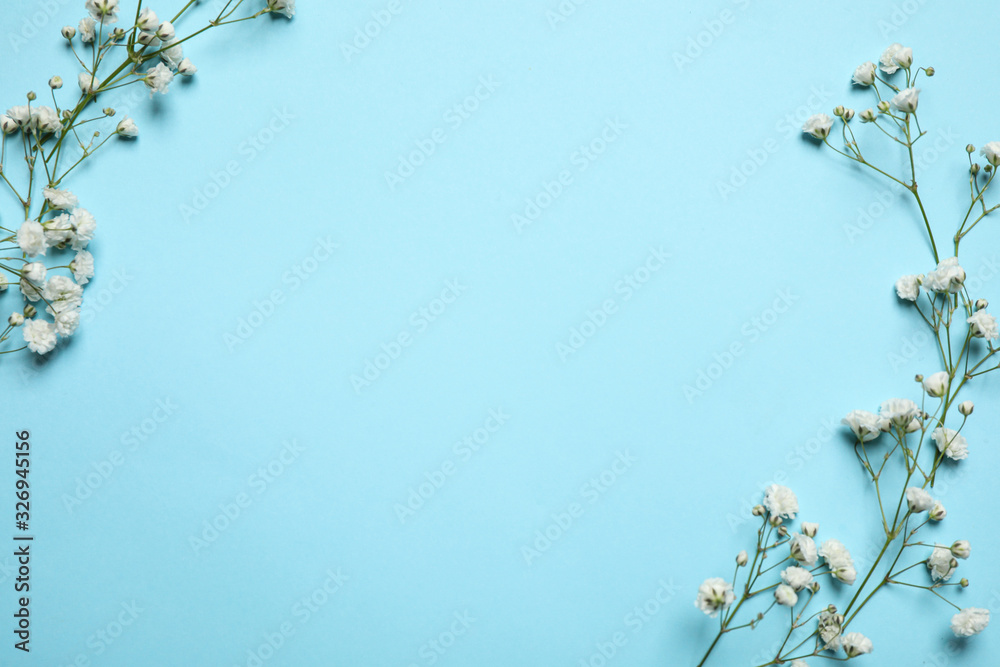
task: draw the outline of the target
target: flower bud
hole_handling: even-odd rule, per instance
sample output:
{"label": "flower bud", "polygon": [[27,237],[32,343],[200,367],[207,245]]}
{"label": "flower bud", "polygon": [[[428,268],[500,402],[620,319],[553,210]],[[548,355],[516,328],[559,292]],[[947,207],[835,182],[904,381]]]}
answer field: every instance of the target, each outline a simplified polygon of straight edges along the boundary
{"label": "flower bud", "polygon": [[0,129],[4,134],[8,134],[12,133],[17,130],[17,123],[11,118],[5,114],[0,114]]}
{"label": "flower bud", "polygon": [[817,523],[806,522],[802,522],[801,526],[803,534],[810,538],[814,538],[818,532],[819,524]]}
{"label": "flower bud", "polygon": [[861,112],[860,117],[861,121],[865,123],[873,122],[877,119],[876,113],[873,109],[869,108]]}
{"label": "flower bud", "polygon": [[966,540],[959,540],[954,542],[950,549],[953,556],[963,559],[968,559],[971,554],[971,544]]}
{"label": "flower bud", "polygon": [[969,580],[966,578],[962,578],[960,581],[960,586],[963,588],[967,588],[969,585]]}
{"label": "flower bud", "polygon": [[737,565],[740,567],[746,566],[748,562],[748,553],[744,550],[737,555],[736,560]]}
{"label": "flower bud", "polygon": [[61,88],[63,85],[63,79],[59,76],[53,76],[49,81],[49,85],[51,89],[55,90]]}
{"label": "flower bud", "polygon": [[133,138],[137,136],[139,132],[137,126],[131,118],[125,117],[117,124],[116,133],[120,136],[126,138]]}
{"label": "flower bud", "polygon": [[173,25],[169,22],[162,22],[155,32],[156,37],[164,42],[168,42],[174,39],[176,33]]}
{"label": "flower bud", "polygon": [[769,519],[770,524],[774,527],[780,526],[784,522],[780,516],[771,516]]}
{"label": "flower bud", "polygon": [[177,73],[183,76],[191,76],[197,72],[197,67],[191,62],[189,58],[185,58],[177,65]]}
{"label": "flower bud", "polygon": [[139,32],[137,39],[138,43],[145,46],[154,46],[159,44],[159,40],[154,33],[150,32]]}
{"label": "flower bud", "polygon": [[121,27],[117,27],[111,32],[111,37],[113,41],[119,41],[123,38],[125,34],[125,30]]}
{"label": "flower bud", "polygon": [[784,537],[788,536],[788,531],[786,526],[783,525],[779,527],[778,532],[779,536]]}
{"label": "flower bud", "polygon": [[71,26],[64,26],[61,30],[61,34],[65,39],[70,40],[75,36],[76,32],[75,28]]}
{"label": "flower bud", "polygon": [[935,501],[934,505],[930,511],[929,516],[930,520],[938,522],[941,521],[946,517],[947,513],[946,509],[939,501]]}
{"label": "flower bud", "polygon": [[8,319],[9,326],[15,327],[20,326],[24,321],[24,317],[21,313],[17,312],[12,312]]}
{"label": "flower bud", "polygon": [[753,516],[763,516],[765,512],[765,508],[761,505],[755,505],[752,510]]}
{"label": "flower bud", "polygon": [[811,584],[809,584],[807,588],[814,594],[818,593],[821,587],[819,582],[814,580]]}
{"label": "flower bud", "polygon": [[964,416],[968,416],[972,414],[974,409],[974,404],[971,400],[966,400],[959,404],[958,409],[960,413]]}
{"label": "flower bud", "polygon": [[983,310],[988,307],[989,303],[986,299],[978,299],[975,303],[976,310]]}
{"label": "flower bud", "polygon": [[29,304],[24,307],[23,316],[28,319],[34,317],[37,313],[36,309],[33,305]]}
{"label": "flower bud", "polygon": [[877,108],[879,112],[884,113],[888,112],[890,108],[890,105],[888,101],[883,100],[878,103]]}
{"label": "flower bud", "polygon": [[989,164],[987,164],[986,166],[985,164],[984,170],[987,174],[993,171],[993,166]]}
{"label": "flower bud", "polygon": [[915,375],[915,381],[921,384],[924,380],[924,376],[922,374],[919,374]]}
{"label": "flower bud", "polygon": [[27,98],[29,101],[33,101],[37,99],[37,95],[33,91],[29,91],[27,94]]}
{"label": "flower bud", "polygon": [[845,107],[841,105],[837,105],[833,110],[833,114],[837,117],[842,117],[845,111]]}
{"label": "flower bud", "polygon": [[104,109],[103,108],[103,112],[107,118],[108,117],[114,116],[116,112],[114,108],[108,107]]}
{"label": "flower bud", "polygon": [[845,109],[843,117],[844,121],[848,121],[852,120],[855,115],[855,111],[852,109]]}
{"label": "flower bud", "polygon": [[925,67],[925,72],[926,76],[931,77],[935,76],[935,68],[933,67],[927,67],[926,69]]}
{"label": "flower bud", "polygon": [[976,150],[974,145],[970,143],[966,147],[966,149],[967,153],[971,154],[975,152],[975,150]]}

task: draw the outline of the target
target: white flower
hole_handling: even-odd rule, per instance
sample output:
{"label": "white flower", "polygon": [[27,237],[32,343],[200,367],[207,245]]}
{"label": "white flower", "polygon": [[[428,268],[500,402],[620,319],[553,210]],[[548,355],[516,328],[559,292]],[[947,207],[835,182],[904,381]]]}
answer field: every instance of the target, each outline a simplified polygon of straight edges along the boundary
{"label": "white flower", "polygon": [[980,608],[965,608],[953,616],[951,622],[951,628],[956,637],[969,637],[977,634],[981,632],[988,626],[990,619],[990,614],[989,610]]}
{"label": "white flower", "polygon": [[903,300],[916,301],[919,296],[921,283],[924,277],[923,275],[905,275],[897,280],[895,286],[898,297]]}
{"label": "white flower", "polygon": [[720,578],[709,578],[703,582],[699,588],[698,595],[695,601],[695,606],[711,617],[716,617],[720,611],[728,608],[733,602],[735,598],[731,584]]}
{"label": "white flower", "polygon": [[83,94],[95,94],[102,84],[101,79],[96,78],[92,73],[84,71],[78,75],[78,84],[80,89]]}
{"label": "white flower", "polygon": [[73,274],[76,281],[81,285],[87,284],[94,275],[94,260],[92,254],[88,251],[82,250],[76,253],[76,257],[70,262],[69,267]]}
{"label": "white flower", "polygon": [[281,14],[289,18],[291,18],[295,13],[295,0],[267,0],[267,7],[270,11]]}
{"label": "white flower", "polygon": [[817,549],[814,540],[809,536],[796,533],[793,533],[789,542],[791,557],[798,562],[811,567],[817,562]]}
{"label": "white flower", "polygon": [[934,505],[934,501],[928,492],[921,488],[917,487],[910,487],[906,489],[906,497],[909,510],[913,513],[920,513],[931,510]]}
{"label": "white flower", "polygon": [[790,667],[809,667],[808,663],[802,660],[797,659],[790,663]]}
{"label": "white flower", "polygon": [[974,337],[982,338],[989,340],[997,339],[1000,335],[1000,329],[994,316],[988,314],[983,310],[979,310],[966,320],[971,326]]}
{"label": "white flower", "polygon": [[170,69],[176,69],[184,58],[183,49],[181,45],[177,43],[177,40],[165,40],[161,47],[160,58]]}
{"label": "white flower", "polygon": [[971,545],[969,541],[965,540],[958,540],[953,543],[950,549],[953,556],[964,560],[969,558],[971,554]]}
{"label": "white flower", "polygon": [[0,274],[0,293],[8,289],[9,282],[5,275]]}
{"label": "white flower", "polygon": [[42,223],[47,241],[51,246],[64,247],[67,242],[71,240],[73,233],[70,214],[64,213]]}
{"label": "white flower", "polygon": [[28,347],[31,351],[41,355],[49,352],[56,346],[57,338],[55,327],[52,323],[42,320],[29,319],[24,322],[22,333],[24,339]]}
{"label": "white flower", "polygon": [[54,276],[46,282],[43,292],[43,296],[48,304],[46,311],[53,315],[77,308],[81,305],[83,289],[70,278],[66,276]]}
{"label": "white flower", "polygon": [[968,443],[965,437],[960,434],[956,431],[946,427],[937,427],[932,434],[932,438],[936,444],[939,452],[943,452],[945,456],[953,460],[960,460],[968,458]]}
{"label": "white flower", "polygon": [[151,96],[157,92],[163,94],[167,93],[169,85],[173,79],[174,75],[172,71],[161,62],[147,71],[144,80],[145,84],[149,87]]}
{"label": "white flower", "polygon": [[774,597],[777,603],[783,606],[792,607],[798,602],[798,597],[794,589],[790,586],[784,583],[777,586],[775,590]]}
{"label": "white flower", "polygon": [[42,255],[46,254],[47,245],[44,231],[41,224],[33,220],[27,220],[22,224],[17,233],[17,242],[22,251],[29,256]]}
{"label": "white flower", "polygon": [[85,17],[78,23],[78,30],[80,34],[81,41],[85,43],[89,43],[94,41],[96,37],[96,24],[93,18]]}
{"label": "white flower", "polygon": [[981,154],[985,157],[990,164],[994,166],[1000,166],[1000,142],[988,142],[981,150]]}
{"label": "white flower", "polygon": [[880,407],[880,416],[901,428],[905,428],[920,411],[918,406],[912,400],[895,398],[884,401]]}
{"label": "white flower", "polygon": [[740,567],[746,566],[748,562],[748,555],[746,550],[742,550],[737,554],[736,561],[737,565]]}
{"label": "white flower", "polygon": [[74,231],[71,245],[74,250],[83,250],[93,238],[96,228],[96,222],[92,215],[85,209],[79,208],[74,210],[70,218],[71,223]]}
{"label": "white flower", "polygon": [[940,521],[944,519],[947,515],[947,510],[940,501],[935,501],[933,508],[930,510],[929,517],[932,521]]}
{"label": "white flower", "polygon": [[900,43],[893,43],[883,52],[880,58],[880,69],[887,74],[894,74],[899,68],[900,64],[895,57],[904,49]]}
{"label": "white flower", "polygon": [[818,616],[818,632],[824,644],[824,649],[831,650],[837,650],[840,646],[840,640],[841,628],[845,618],[841,615],[824,609]]}
{"label": "white flower", "polygon": [[75,308],[63,311],[54,314],[55,319],[54,324],[57,334],[64,336],[72,336],[75,332],[79,325],[81,312],[79,308]]}
{"label": "white flower", "polygon": [[166,43],[170,42],[175,39],[176,32],[171,22],[162,22],[154,32],[157,38]]}
{"label": "white flower", "polygon": [[193,76],[197,71],[197,67],[191,62],[189,58],[183,58],[177,66],[177,73],[184,76]]}
{"label": "white flower", "polygon": [[834,120],[826,114],[821,113],[814,115],[807,119],[803,126],[802,131],[809,134],[817,139],[824,140],[829,134]]}
{"label": "white flower", "polygon": [[796,514],[799,510],[797,498],[794,493],[787,487],[775,484],[771,484],[766,490],[763,503],[772,517],[778,517],[794,519]]}
{"label": "white flower", "polygon": [[790,586],[797,591],[801,590],[813,582],[813,575],[807,570],[801,567],[795,566],[791,566],[784,569],[781,573],[781,578],[784,583]]}
{"label": "white flower", "polygon": [[957,256],[940,261],[935,270],[926,275],[922,284],[927,289],[938,292],[959,293],[966,278],[966,273],[959,264]]}
{"label": "white flower", "polygon": [[160,43],[160,41],[153,32],[139,32],[137,38],[137,42],[142,45],[152,47],[157,47]]}
{"label": "white flower", "polygon": [[130,117],[124,117],[118,124],[116,128],[116,133],[120,136],[126,138],[135,138],[139,132],[135,123]]}
{"label": "white flower", "polygon": [[10,326],[14,327],[21,326],[24,322],[24,317],[22,313],[14,311],[8,318],[8,322]]}
{"label": "white flower", "polygon": [[853,658],[865,654],[871,654],[873,647],[871,640],[862,634],[855,632],[845,634],[842,638],[842,647],[846,653],[848,658]]}
{"label": "white flower", "polygon": [[898,65],[907,70],[912,64],[913,57],[912,56],[912,48],[908,47],[904,47],[897,50],[893,56],[893,58]]}
{"label": "white flower", "polygon": [[819,524],[814,522],[803,522],[801,523],[801,527],[804,534],[810,538],[815,537],[818,532]]}
{"label": "white flower", "polygon": [[78,198],[69,191],[61,189],[56,189],[47,187],[43,189],[44,198],[48,201],[50,209],[65,210],[72,209],[78,205]]}
{"label": "white flower", "polygon": [[18,129],[18,123],[12,118],[5,114],[0,114],[0,130],[5,134],[10,134],[14,132]]}
{"label": "white flower", "polygon": [[853,83],[864,86],[871,86],[875,80],[875,65],[870,61],[868,61],[857,67],[853,75]]}
{"label": "white flower", "polygon": [[966,417],[972,414],[974,410],[974,404],[972,400],[967,400],[962,402],[958,404],[958,409],[961,414]]}
{"label": "white flower", "polygon": [[893,108],[908,114],[913,113],[917,110],[919,98],[920,89],[912,88],[908,88],[902,90],[893,97],[890,103]]}
{"label": "white flower", "polygon": [[102,22],[105,24],[112,24],[118,21],[119,0],[86,0],[85,7],[95,21]]}
{"label": "white flower", "polygon": [[951,552],[948,548],[941,545],[935,545],[933,552],[926,562],[932,578],[935,582],[942,581],[947,581],[951,577],[958,565]]}
{"label": "white flower", "polygon": [[950,380],[949,373],[942,371],[933,374],[924,378],[922,385],[924,389],[929,396],[941,398],[948,391]]}
{"label": "white flower", "polygon": [[145,7],[140,12],[136,25],[141,31],[154,31],[159,25],[158,17],[152,9]]}
{"label": "white flower", "polygon": [[33,302],[38,301],[41,297],[41,290],[44,286],[45,279],[47,272],[45,265],[38,262],[31,262],[23,265],[19,286],[23,296],[28,300]]}
{"label": "white flower", "polygon": [[870,412],[862,410],[853,410],[843,419],[841,423],[849,427],[860,442],[868,442],[878,437],[881,433],[880,426],[880,418],[876,415]]}
{"label": "white flower", "polygon": [[62,127],[58,114],[51,107],[45,106],[40,106],[31,108],[31,117],[30,126],[40,134],[57,133],[61,131]]}
{"label": "white flower", "polygon": [[829,539],[822,544],[818,550],[818,554],[824,559],[831,570],[833,576],[843,583],[850,585],[855,582],[857,574],[850,553],[842,543],[835,539]]}

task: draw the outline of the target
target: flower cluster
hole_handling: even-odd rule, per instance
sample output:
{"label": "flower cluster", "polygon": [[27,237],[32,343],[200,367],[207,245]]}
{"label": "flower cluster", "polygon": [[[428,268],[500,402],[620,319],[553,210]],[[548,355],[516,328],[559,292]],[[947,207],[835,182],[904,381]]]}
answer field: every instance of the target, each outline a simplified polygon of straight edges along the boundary
{"label": "flower cluster", "polygon": [[[82,69],[76,78],[80,92],[70,105],[61,105],[56,92],[63,88],[63,78],[55,75],[48,80],[53,106],[38,103],[38,94],[29,91],[24,104],[13,105],[0,115],[0,178],[19,202],[21,225],[15,229],[0,226],[0,248],[6,256],[0,258],[0,306],[6,293],[17,287],[24,302],[11,312],[0,334],[0,344],[9,341],[14,330],[20,327],[24,346],[0,350],[0,355],[24,349],[42,355],[54,350],[59,338],[73,335],[81,321],[82,288],[94,275],[94,258],[88,248],[96,232],[95,218],[62,183],[79,164],[96,153],[110,138],[133,139],[140,133],[135,122],[127,116],[109,127],[107,134],[83,128],[86,124],[105,122],[116,113],[110,106],[88,117],[92,103],[104,92],[142,83],[153,93],[166,93],[175,76],[191,76],[198,70],[184,52],[183,43],[208,29],[273,13],[291,18],[295,12],[295,0],[254,0],[263,6],[248,16],[234,16],[245,0],[229,1],[207,26],[185,37],[179,36],[173,24],[196,3],[189,3],[170,20],[161,20],[153,10],[138,3],[132,25],[124,26],[119,0],[85,0],[86,15],[75,25],[59,30]],[[22,152],[28,171],[20,184],[7,166],[8,143],[13,151]],[[113,64],[114,55],[125,53],[123,61]]]}

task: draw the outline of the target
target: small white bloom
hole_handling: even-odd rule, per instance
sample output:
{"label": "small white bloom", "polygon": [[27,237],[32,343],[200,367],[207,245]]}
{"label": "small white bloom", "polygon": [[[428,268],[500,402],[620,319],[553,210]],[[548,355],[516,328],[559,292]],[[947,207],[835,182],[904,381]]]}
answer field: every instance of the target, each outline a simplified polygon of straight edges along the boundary
{"label": "small white bloom", "polygon": [[18,128],[20,128],[26,131],[30,127],[31,119],[31,109],[26,105],[19,105],[8,109],[6,116],[14,122]]}
{"label": "small white bloom", "polygon": [[153,32],[145,32],[143,31],[138,33],[137,42],[142,45],[150,47],[157,47],[160,43],[160,41]]}
{"label": "small white bloom", "polygon": [[807,570],[801,567],[795,566],[790,566],[782,571],[780,575],[783,582],[797,591],[801,590],[812,583],[814,579],[812,574]]}
{"label": "small white bloom", "polygon": [[863,123],[869,123],[877,121],[877,114],[873,109],[869,108],[860,113],[859,116]]}
{"label": "small white bloom", "polygon": [[951,622],[951,628],[956,637],[969,637],[980,633],[988,626],[990,619],[990,610],[979,608],[965,608],[953,616]]}
{"label": "small white bloom", "polygon": [[922,385],[924,389],[929,396],[940,398],[948,391],[950,380],[949,373],[942,371],[933,374],[924,378]]}
{"label": "small white bloom", "polygon": [[66,243],[72,239],[73,233],[70,214],[64,213],[42,223],[47,241],[50,246],[64,247]]}
{"label": "small white bloom", "polygon": [[748,555],[746,550],[742,550],[737,554],[736,561],[737,565],[740,567],[746,566],[748,562]]}
{"label": "small white bloom", "polygon": [[9,325],[13,327],[21,326],[24,322],[24,317],[22,313],[14,311],[9,317],[8,320]]}
{"label": "small white bloom", "polygon": [[79,325],[81,312],[79,308],[74,308],[56,313],[54,317],[54,325],[57,334],[63,336],[73,336]]}
{"label": "small white bloom", "polygon": [[906,496],[908,507],[911,513],[920,513],[931,510],[934,505],[934,500],[926,490],[918,487],[910,487],[906,489]]}
{"label": "small white bloom", "polygon": [[85,250],[80,250],[68,266],[73,273],[75,280],[81,285],[87,284],[94,275],[94,259],[91,253]]}
{"label": "small white bloom", "polygon": [[933,508],[930,510],[929,517],[932,521],[940,521],[944,519],[947,515],[946,509],[940,501],[935,501]]}
{"label": "small white bloom", "polygon": [[42,320],[31,319],[25,321],[23,325],[22,335],[28,347],[31,351],[41,355],[48,353],[56,346],[57,338],[55,327],[52,323]]}
{"label": "small white bloom", "polygon": [[46,311],[53,315],[77,308],[81,305],[83,289],[69,277],[57,275],[50,278],[46,283],[42,294],[48,304]]}
{"label": "small white bloom", "polygon": [[912,88],[908,88],[902,90],[893,97],[890,103],[893,108],[905,113],[913,113],[917,110],[919,98],[920,89]]}
{"label": "small white bloom", "polygon": [[135,138],[139,133],[136,123],[130,118],[125,116],[118,124],[116,128],[116,133],[123,138]]}
{"label": "small white bloom", "polygon": [[798,599],[796,591],[790,586],[784,583],[777,586],[775,590],[774,597],[777,603],[783,606],[792,607],[797,603]]}
{"label": "small white bloom", "polygon": [[159,55],[162,61],[171,69],[176,69],[184,58],[183,47],[175,40],[165,40],[161,47],[161,51]]}
{"label": "small white bloom", "polygon": [[918,299],[920,292],[920,286],[924,276],[922,275],[905,275],[897,280],[895,286],[898,297],[903,300],[914,301]]}
{"label": "small white bloom", "polygon": [[176,32],[171,22],[162,22],[154,32],[157,38],[164,42],[168,43],[175,39]]}
{"label": "small white bloom", "polygon": [[1000,166],[1000,142],[988,142],[981,150],[981,154],[986,158],[989,163],[995,167]]}
{"label": "small white bloom", "polygon": [[802,530],[805,535],[811,538],[815,537],[818,532],[819,524],[814,522],[802,522],[801,525]]}
{"label": "small white bloom", "polygon": [[926,562],[927,566],[932,578],[935,582],[942,581],[946,581],[951,578],[958,564],[952,555],[950,549],[941,545],[936,545],[931,555]]}
{"label": "small white bloom", "polygon": [[27,220],[22,224],[17,233],[17,242],[22,251],[29,256],[42,255],[46,254],[47,245],[44,231],[41,224],[33,220]]}
{"label": "small white bloom", "polygon": [[920,411],[918,406],[912,400],[895,398],[883,402],[880,407],[880,416],[901,428],[905,428]]}
{"label": "small white bloom", "polygon": [[183,58],[177,66],[177,73],[184,76],[193,76],[197,71],[197,67],[191,62],[189,58]]}
{"label": "small white bloom", "polygon": [[78,30],[80,34],[81,41],[85,43],[89,43],[94,41],[96,37],[96,23],[92,17],[85,17],[78,23]]}
{"label": "small white bloom", "polygon": [[829,650],[838,650],[841,642],[840,637],[844,616],[825,610],[818,614],[818,632],[824,644],[824,649]]}
{"label": "small white bloom", "polygon": [[44,286],[47,270],[44,264],[37,262],[25,263],[21,270],[21,276],[19,285],[22,295],[28,300],[33,302],[38,301],[41,297],[41,290]]}
{"label": "small white bloom", "polygon": [[974,410],[974,405],[973,401],[967,400],[962,402],[958,405],[958,409],[961,414],[966,417],[972,414]]}
{"label": "small white bloom", "polygon": [[95,21],[107,24],[112,24],[118,22],[119,0],[86,0],[85,7]]}
{"label": "small white bloom", "polygon": [[140,12],[136,26],[142,31],[154,31],[159,25],[158,17],[152,9],[145,7]]}
{"label": "small white bloom", "polygon": [[853,75],[853,83],[864,86],[871,86],[875,80],[875,67],[874,63],[868,61],[857,67]]}
{"label": "small white bloom", "polygon": [[39,106],[31,108],[31,119],[30,126],[40,134],[58,133],[62,130],[62,125],[58,115],[52,107],[44,106]]}
{"label": "small white bloom", "polygon": [[43,189],[43,196],[48,201],[50,209],[64,210],[68,210],[77,206],[79,202],[77,197],[67,190],[47,187]]}
{"label": "small white bloom", "polygon": [[926,289],[937,292],[957,293],[961,290],[966,278],[966,273],[959,264],[957,256],[940,261],[935,270],[926,275],[922,284]]}
{"label": "small white bloom", "polygon": [[989,340],[997,339],[1000,335],[1000,328],[995,317],[987,313],[983,310],[979,310],[966,320],[971,326],[974,337],[982,338]]}
{"label": "small white bloom", "polygon": [[74,231],[71,245],[74,250],[81,250],[85,249],[94,236],[96,229],[96,222],[92,215],[85,209],[77,208],[71,215],[70,220]]}
{"label": "small white bloom", "polygon": [[61,34],[64,38],[71,41],[76,34],[76,29],[71,26],[64,26],[61,30]]}
{"label": "small white bloom", "polygon": [[78,76],[78,84],[82,93],[85,94],[94,94],[100,88],[102,84],[101,80],[97,78],[89,72],[81,72]]}
{"label": "small white bloom", "polygon": [[793,533],[789,541],[790,553],[791,557],[798,562],[811,567],[817,562],[817,548],[813,539],[809,536],[796,533]]}
{"label": "small white bloom", "polygon": [[893,43],[883,52],[880,58],[880,69],[887,74],[893,74],[898,70],[900,65],[896,59],[896,55],[905,48],[899,43]]}
{"label": "small white bloom", "polygon": [[855,632],[845,634],[842,638],[842,647],[846,653],[848,658],[853,658],[865,654],[871,654],[873,647],[871,640],[862,634]]}
{"label": "small white bloom", "polygon": [[833,576],[843,583],[851,585],[855,582],[857,575],[850,553],[840,541],[835,539],[829,539],[822,544],[818,550],[818,554],[824,559],[831,570]]}
{"label": "small white bloom", "polygon": [[695,602],[695,606],[711,617],[716,617],[720,611],[727,609],[733,602],[735,598],[731,584],[720,578],[709,578],[701,584]]}
{"label": "small white bloom", "polygon": [[5,134],[10,134],[14,132],[18,129],[18,123],[12,118],[5,114],[0,114],[0,130]]}
{"label": "small white bloom", "polygon": [[766,490],[763,503],[772,517],[780,517],[790,519],[794,519],[796,514],[799,510],[797,498],[795,494],[787,487],[775,484],[771,484]]}
{"label": "small white bloom", "polygon": [[295,0],[267,0],[267,7],[270,11],[281,14],[289,18],[291,18],[295,13]]}
{"label": "small white bloom", "polygon": [[897,50],[893,55],[894,61],[901,67],[908,70],[912,64],[912,48],[908,47],[904,47]]}
{"label": "small white bloom", "polygon": [[968,443],[965,437],[960,434],[956,431],[946,427],[937,427],[932,434],[932,438],[936,444],[939,452],[943,452],[945,456],[953,460],[962,460],[968,458]]}
{"label": "small white bloom", "polygon": [[829,134],[833,124],[833,119],[826,114],[821,113],[814,115],[807,119],[802,129],[803,132],[809,134],[815,138],[821,140],[825,139]]}
{"label": "small white bloom", "polygon": [[860,442],[868,442],[878,437],[881,433],[880,426],[880,418],[876,415],[870,412],[862,410],[853,410],[843,419],[841,423],[849,427]]}
{"label": "small white bloom", "polygon": [[167,93],[169,84],[172,82],[174,75],[172,71],[162,63],[160,63],[150,69],[145,73],[144,82],[150,90],[150,96],[157,92],[163,94]]}
{"label": "small white bloom", "polygon": [[969,541],[965,540],[959,540],[954,542],[950,549],[953,556],[964,560],[969,558],[971,554],[971,545]]}

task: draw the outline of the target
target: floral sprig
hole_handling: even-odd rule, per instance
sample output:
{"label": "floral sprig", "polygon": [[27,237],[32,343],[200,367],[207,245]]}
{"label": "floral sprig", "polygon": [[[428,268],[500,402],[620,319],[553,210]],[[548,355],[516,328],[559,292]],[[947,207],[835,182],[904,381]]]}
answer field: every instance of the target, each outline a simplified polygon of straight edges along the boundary
{"label": "floral sprig", "polygon": [[[860,112],[838,105],[832,115],[817,114],[807,119],[802,131],[843,157],[905,188],[915,198],[936,267],[925,274],[902,275],[894,286],[899,301],[911,304],[936,341],[942,371],[915,377],[922,391],[919,405],[908,397],[884,400],[877,413],[854,409],[841,421],[854,434],[854,453],[874,488],[877,506],[872,508],[885,536],[877,557],[860,578],[848,549],[835,538],[816,545],[817,524],[801,522],[800,532],[788,530],[799,511],[798,500],[789,488],[772,484],[753,513],[762,519],[753,556],[739,552],[732,584],[718,577],[704,581],[694,604],[711,617],[721,618],[717,635],[698,664],[704,666],[722,637],[736,630],[757,628],[771,611],[784,608],[788,611],[784,638],[772,659],[758,667],[789,664],[793,667],[807,667],[806,659],[847,660],[873,652],[873,642],[863,634],[846,631],[874,595],[885,587],[902,586],[923,590],[958,610],[951,618],[951,631],[960,638],[980,633],[989,625],[990,611],[974,607],[962,608],[943,594],[950,588],[968,588],[968,579],[950,582],[960,563],[971,556],[971,544],[958,539],[949,546],[922,540],[918,535],[925,526],[945,520],[947,509],[930,494],[937,474],[946,461],[952,465],[969,457],[969,444],[962,431],[975,406],[970,400],[959,400],[959,392],[977,377],[1000,368],[994,341],[1000,339],[1000,329],[986,299],[969,293],[958,255],[963,239],[1000,204],[990,207],[985,200],[1000,165],[1000,142],[988,142],[980,151],[984,164],[974,161],[975,147],[968,144],[970,204],[953,237],[954,256],[942,259],[918,188],[913,146],[926,134],[918,120],[919,76],[934,77],[934,68],[914,67],[912,49],[894,43],[882,53],[878,64],[866,61],[853,72],[853,84],[873,91],[876,105]],[[854,117],[907,151],[909,174],[898,176],[870,161],[851,127]],[[843,610],[830,603],[806,616],[819,591],[823,575],[857,590]],[[771,603],[746,622],[736,618],[749,600],[770,592]],[[955,409],[962,420],[955,429],[946,424]],[[913,581],[915,568],[926,570],[926,579]],[[842,146],[832,144],[837,119]],[[777,579],[764,576],[782,567]],[[768,558],[779,558],[775,564],[763,567]],[[742,575],[742,585],[733,590]]]}
{"label": "floral sprig", "polygon": [[[120,0],[85,0],[86,15],[75,28],[67,25],[60,30],[82,70],[76,78],[80,93],[71,106],[60,105],[57,92],[63,88],[63,78],[54,75],[48,82],[53,106],[40,104],[36,93],[28,92],[25,104],[13,106],[0,116],[0,178],[17,201],[24,221],[16,229],[0,226],[0,304],[5,291],[16,286],[25,304],[12,312],[0,334],[0,355],[26,350],[42,355],[54,350],[59,338],[73,336],[79,325],[84,286],[94,275],[94,257],[88,249],[97,228],[95,218],[70,191],[61,187],[78,165],[98,152],[111,138],[133,139],[139,135],[135,122],[127,117],[109,125],[111,132],[92,131],[84,125],[105,122],[117,112],[109,106],[97,112],[88,111],[101,93],[143,83],[151,96],[156,93],[166,94],[175,76],[193,76],[198,70],[184,53],[184,43],[209,29],[257,18],[270,13],[291,18],[295,12],[295,0],[256,0],[265,6],[246,16],[236,16],[245,0],[229,0],[207,25],[181,38],[174,26],[198,1],[190,0],[169,20],[163,21],[139,0],[130,27],[119,26]],[[8,167],[8,143],[13,157],[23,155],[27,176],[16,185]],[[12,348],[11,333],[20,327],[24,345]],[[48,266],[42,258],[60,257]],[[70,275],[53,273],[65,269]],[[42,317],[40,308],[52,319]]]}

